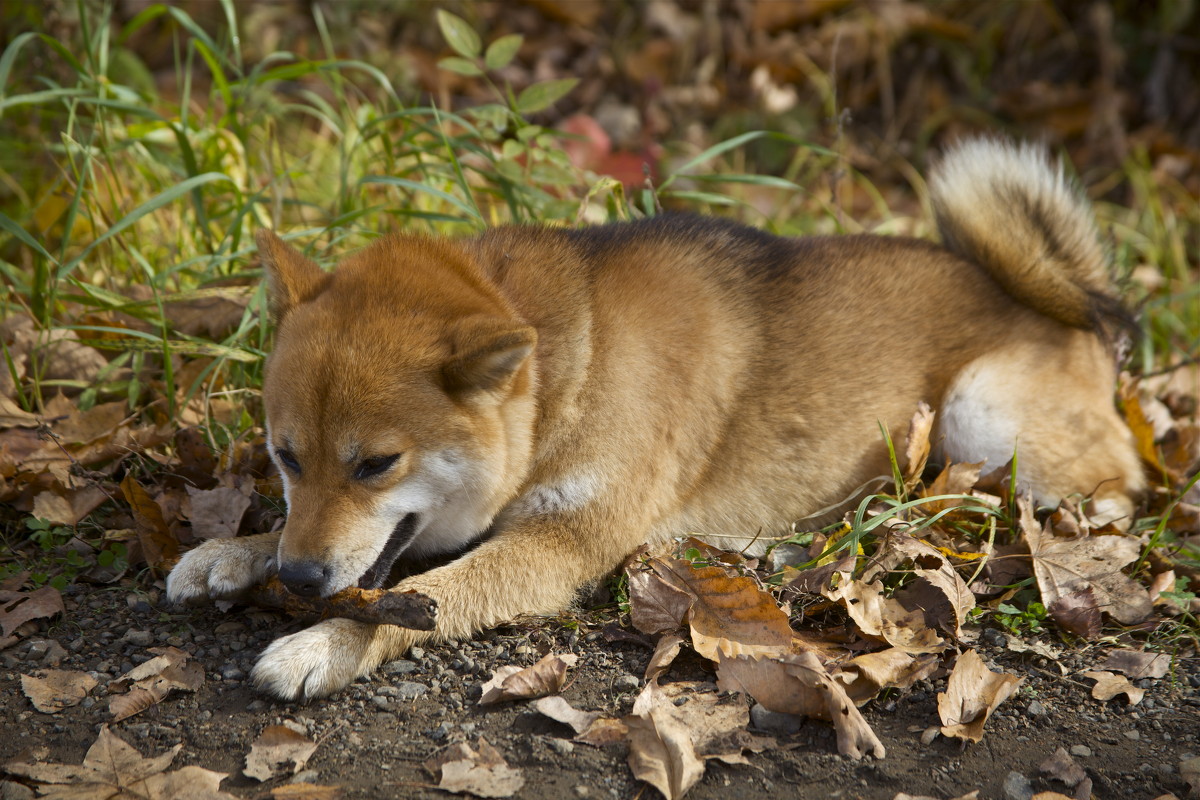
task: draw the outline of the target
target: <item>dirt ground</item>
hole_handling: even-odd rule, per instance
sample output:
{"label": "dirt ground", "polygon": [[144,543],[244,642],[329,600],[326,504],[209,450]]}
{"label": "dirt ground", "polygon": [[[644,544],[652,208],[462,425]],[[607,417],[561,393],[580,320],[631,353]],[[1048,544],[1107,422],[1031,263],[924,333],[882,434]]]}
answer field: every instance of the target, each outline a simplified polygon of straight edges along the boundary
{"label": "dirt ground", "polygon": [[[246,679],[256,656],[269,641],[304,624],[256,609],[181,609],[162,606],[157,593],[76,586],[65,592],[66,614],[0,656],[0,763],[33,755],[43,761],[77,764],[109,717],[105,684],[149,657],[148,647],[171,644],[189,652],[205,667],[207,680],[197,693],[175,693],[143,713],[112,725],[112,730],[149,757],[183,743],[172,768],[193,764],[231,774],[221,789],[246,798],[263,797],[287,778],[260,783],[241,774],[251,743],[266,726],[292,720],[320,743],[305,770],[292,779],[342,787],[349,798],[445,797],[422,763],[452,743],[485,737],[525,779],[520,798],[653,798],[658,792],[633,778],[624,744],[596,747],[570,741],[574,732],[522,703],[479,707],[480,686],[498,665],[534,663],[547,650],[580,655],[563,695],[574,707],[617,716],[629,712],[651,651],[630,636],[613,639],[612,612],[532,622],[491,631],[475,641],[420,650],[332,698],[302,704],[275,702],[257,692]],[[1140,705],[1094,700],[1081,673],[1103,661],[1103,649],[1068,652],[1057,659],[1010,651],[1002,631],[983,630],[974,644],[987,662],[1023,677],[1024,685],[989,719],[982,743],[971,745],[941,737],[923,745],[921,733],[937,722],[936,696],[946,679],[921,682],[908,694],[888,693],[863,708],[867,719],[889,750],[885,759],[854,761],[838,755],[830,724],[752,712],[760,732],[777,737],[778,747],[750,756],[750,767],[710,762],[703,780],[687,794],[692,798],[887,798],[903,792],[949,799],[977,789],[981,798],[1029,798],[1032,792],[1053,789],[1071,795],[1073,790],[1042,775],[1038,766],[1062,746],[1088,774],[1095,798],[1155,798],[1168,793],[1187,797],[1178,763],[1200,753],[1200,664],[1179,658],[1166,678],[1136,682],[1148,690]],[[22,691],[20,676],[57,663],[58,668],[93,671],[100,684],[82,704],[53,715],[38,713]],[[712,681],[712,674],[701,658],[685,651],[663,680]],[[33,796],[28,787],[0,783],[4,799]]]}

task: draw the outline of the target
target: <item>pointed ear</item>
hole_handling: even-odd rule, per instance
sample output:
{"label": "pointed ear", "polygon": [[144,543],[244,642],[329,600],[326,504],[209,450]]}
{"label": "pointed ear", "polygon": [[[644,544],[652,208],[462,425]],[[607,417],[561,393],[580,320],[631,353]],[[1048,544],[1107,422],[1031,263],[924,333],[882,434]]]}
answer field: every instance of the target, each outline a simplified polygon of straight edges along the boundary
{"label": "pointed ear", "polygon": [[480,391],[498,391],[508,388],[514,377],[528,358],[536,345],[537,338],[535,328],[510,320],[472,317],[460,323],[454,337],[454,354],[442,369],[445,388],[453,394],[468,394]]}
{"label": "pointed ear", "polygon": [[306,258],[270,230],[260,229],[255,236],[258,250],[265,273],[270,314],[274,322],[278,323],[296,306],[313,298],[323,290],[330,276],[314,262]]}

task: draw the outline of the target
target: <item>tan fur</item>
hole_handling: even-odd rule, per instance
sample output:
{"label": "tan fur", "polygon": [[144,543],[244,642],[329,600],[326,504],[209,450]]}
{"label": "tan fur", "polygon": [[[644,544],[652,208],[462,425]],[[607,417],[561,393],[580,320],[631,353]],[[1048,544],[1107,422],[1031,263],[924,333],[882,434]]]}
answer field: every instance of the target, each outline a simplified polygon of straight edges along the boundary
{"label": "tan fur", "polygon": [[[258,685],[285,699],[333,692],[422,640],[465,637],[523,614],[555,613],[568,606],[579,588],[606,575],[640,544],[694,531],[739,548],[760,532],[757,551],[793,521],[842,499],[889,467],[879,424],[899,436],[921,399],[942,407],[939,436],[946,457],[1000,467],[1017,451],[1019,478],[1044,502],[1089,493],[1108,517],[1126,516],[1142,480],[1130,436],[1111,405],[1115,368],[1094,330],[1087,299],[1107,296],[1094,271],[1095,240],[1079,241],[1088,210],[1051,169],[1042,154],[984,142],[960,151],[933,186],[944,236],[955,252],[922,241],[865,236],[782,239],[718,220],[676,217],[578,231],[504,226],[458,242],[400,234],[380,239],[327,276],[268,232],[259,236],[279,331],[264,385],[270,443],[285,480],[290,514],[283,534],[204,544],[187,555],[168,580],[168,595],[177,601],[226,594],[276,568],[324,595],[369,577],[389,540],[408,541],[405,556],[452,552],[485,538],[452,562],[399,583],[437,599],[440,617],[432,634],[334,619],[274,642],[253,671]],[[989,226],[1002,223],[1023,240],[1010,245]],[[277,562],[265,568],[257,557],[278,541]],[[363,470],[393,455],[386,470],[363,478]],[[1009,181],[1013,158],[1032,179]]]}

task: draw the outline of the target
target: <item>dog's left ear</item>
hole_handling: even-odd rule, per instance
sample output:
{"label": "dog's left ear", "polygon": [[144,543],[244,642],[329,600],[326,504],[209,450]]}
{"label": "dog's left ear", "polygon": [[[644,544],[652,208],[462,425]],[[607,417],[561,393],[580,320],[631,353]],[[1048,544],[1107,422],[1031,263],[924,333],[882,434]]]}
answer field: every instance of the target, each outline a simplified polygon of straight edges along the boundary
{"label": "dog's left ear", "polygon": [[443,367],[442,372],[445,388],[453,394],[469,394],[480,391],[491,392],[506,389],[536,346],[537,336],[534,328],[515,321],[495,318],[469,318],[460,323],[453,339],[454,353]]}
{"label": "dog's left ear", "polygon": [[306,258],[269,229],[260,229],[255,236],[258,250],[266,275],[269,310],[273,321],[277,324],[296,306],[313,298],[322,291],[330,278],[316,263]]}

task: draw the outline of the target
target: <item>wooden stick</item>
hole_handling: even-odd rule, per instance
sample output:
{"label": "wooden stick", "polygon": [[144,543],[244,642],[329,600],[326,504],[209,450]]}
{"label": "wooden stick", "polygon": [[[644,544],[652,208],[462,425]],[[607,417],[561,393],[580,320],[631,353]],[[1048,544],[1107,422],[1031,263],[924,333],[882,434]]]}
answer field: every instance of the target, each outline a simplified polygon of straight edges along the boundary
{"label": "wooden stick", "polygon": [[242,599],[253,605],[280,610],[292,616],[316,615],[323,618],[339,617],[375,624],[390,624],[417,630],[434,630],[437,612],[436,601],[429,597],[412,591],[398,592],[379,589],[369,590],[350,587],[327,598],[307,598],[289,592],[277,576],[271,576],[264,584],[251,588]]}

